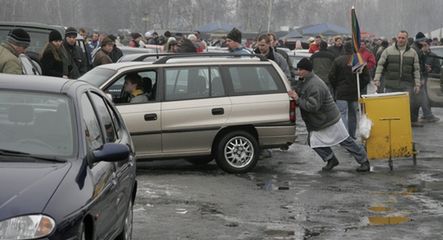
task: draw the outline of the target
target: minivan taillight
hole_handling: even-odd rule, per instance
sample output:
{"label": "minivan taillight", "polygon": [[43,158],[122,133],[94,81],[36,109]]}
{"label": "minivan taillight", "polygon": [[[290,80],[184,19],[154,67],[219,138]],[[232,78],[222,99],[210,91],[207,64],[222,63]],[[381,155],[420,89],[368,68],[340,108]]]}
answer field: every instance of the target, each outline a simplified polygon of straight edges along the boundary
{"label": "minivan taillight", "polygon": [[294,100],[290,100],[289,114],[290,120],[293,123],[295,123],[296,119],[296,101]]}

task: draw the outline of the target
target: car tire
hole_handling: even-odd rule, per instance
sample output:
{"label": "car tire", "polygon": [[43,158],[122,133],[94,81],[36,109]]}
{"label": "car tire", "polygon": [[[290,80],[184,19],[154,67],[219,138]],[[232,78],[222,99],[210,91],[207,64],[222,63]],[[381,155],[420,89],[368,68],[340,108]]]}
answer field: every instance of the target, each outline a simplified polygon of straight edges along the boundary
{"label": "car tire", "polygon": [[231,173],[244,173],[254,168],[257,163],[259,155],[259,147],[257,139],[253,135],[248,132],[244,131],[234,131],[228,133],[222,137],[218,143],[216,150],[216,161],[218,166],[225,171]]}
{"label": "car tire", "polygon": [[124,219],[122,232],[119,234],[115,240],[130,240],[132,239],[133,223],[133,205],[132,200],[129,200],[128,208]]}
{"label": "car tire", "polygon": [[206,156],[202,157],[194,157],[188,158],[185,160],[192,164],[196,166],[202,166],[206,165],[212,161],[214,160],[212,156]]}

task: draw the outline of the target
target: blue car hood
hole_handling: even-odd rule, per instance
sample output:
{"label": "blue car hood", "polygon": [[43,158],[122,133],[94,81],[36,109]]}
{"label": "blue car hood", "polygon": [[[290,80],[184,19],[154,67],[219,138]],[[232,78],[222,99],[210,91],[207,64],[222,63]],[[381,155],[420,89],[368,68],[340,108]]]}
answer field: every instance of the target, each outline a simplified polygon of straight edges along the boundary
{"label": "blue car hood", "polygon": [[41,213],[48,202],[70,168],[71,164],[69,162],[63,163],[36,163],[22,162],[18,163],[12,162],[0,162],[0,221],[13,217],[22,215],[35,213],[36,214]]}

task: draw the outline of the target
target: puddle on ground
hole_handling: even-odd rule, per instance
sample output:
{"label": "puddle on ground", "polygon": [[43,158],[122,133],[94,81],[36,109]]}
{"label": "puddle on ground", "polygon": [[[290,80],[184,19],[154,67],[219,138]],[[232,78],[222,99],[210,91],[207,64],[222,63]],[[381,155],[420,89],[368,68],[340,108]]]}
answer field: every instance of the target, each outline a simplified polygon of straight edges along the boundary
{"label": "puddle on ground", "polygon": [[411,219],[405,216],[370,216],[369,218],[368,216],[369,223],[372,225],[393,225],[400,224],[411,221]]}
{"label": "puddle on ground", "polygon": [[391,210],[390,208],[383,206],[375,206],[368,208],[370,211],[375,212],[386,212]]}

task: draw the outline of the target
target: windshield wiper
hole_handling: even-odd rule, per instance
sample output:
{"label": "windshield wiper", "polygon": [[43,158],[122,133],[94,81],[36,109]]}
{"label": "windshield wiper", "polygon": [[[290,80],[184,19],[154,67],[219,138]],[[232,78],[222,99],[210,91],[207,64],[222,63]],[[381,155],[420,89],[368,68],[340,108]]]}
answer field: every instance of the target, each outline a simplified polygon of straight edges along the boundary
{"label": "windshield wiper", "polygon": [[54,156],[37,155],[28,153],[26,152],[17,151],[4,149],[0,149],[0,155],[4,156],[21,157],[31,158],[41,160],[49,161],[54,162],[58,162],[58,163],[62,162],[66,162],[66,160],[60,159]]}

